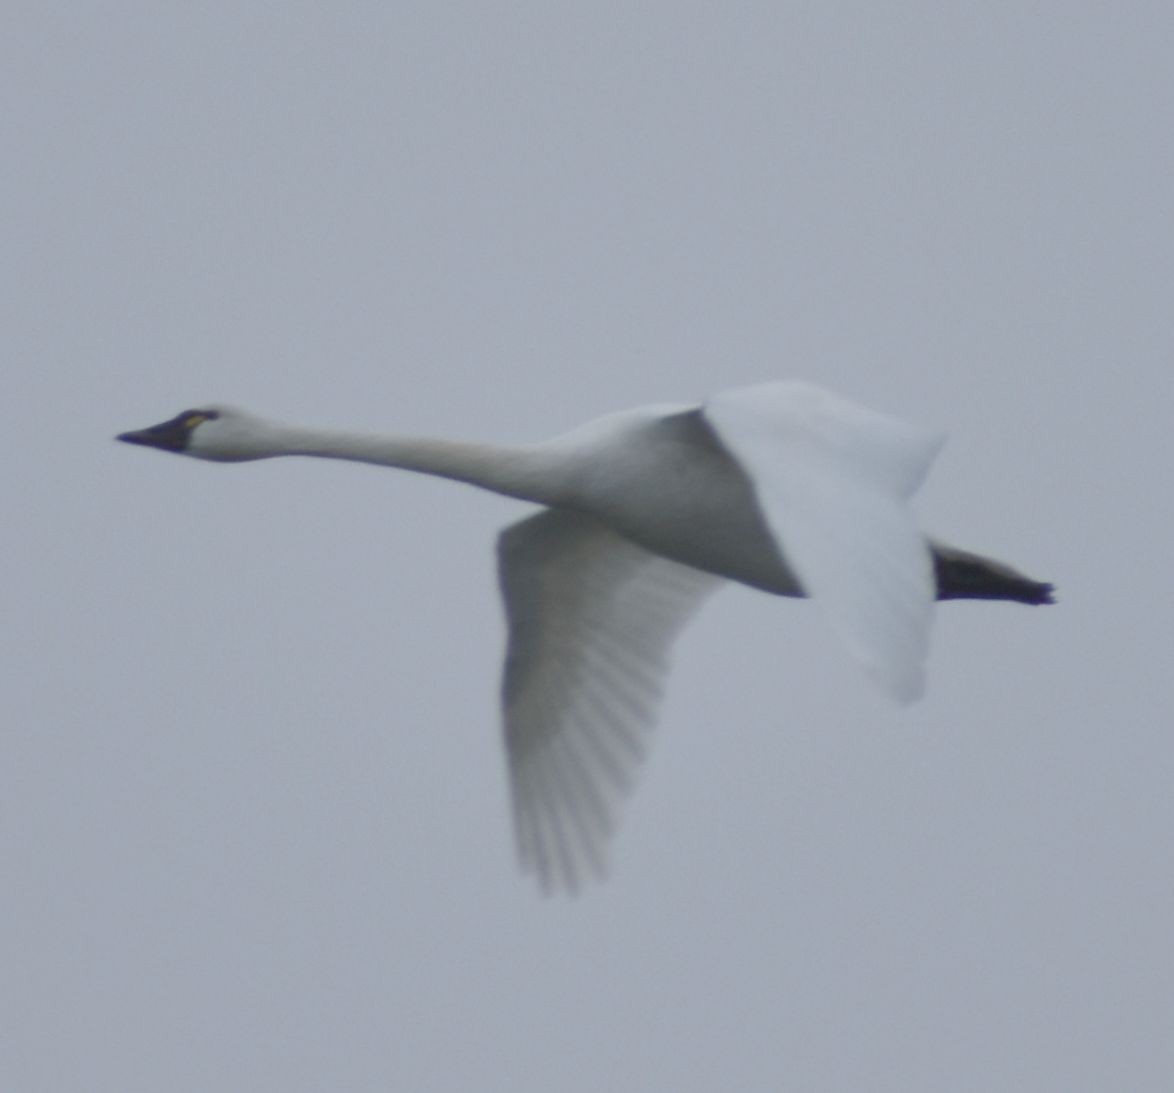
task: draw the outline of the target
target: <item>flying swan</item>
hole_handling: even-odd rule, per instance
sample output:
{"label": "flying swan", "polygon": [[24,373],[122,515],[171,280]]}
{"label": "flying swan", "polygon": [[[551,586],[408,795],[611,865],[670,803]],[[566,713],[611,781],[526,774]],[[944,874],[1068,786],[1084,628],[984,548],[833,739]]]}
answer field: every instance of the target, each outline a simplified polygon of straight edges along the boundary
{"label": "flying swan", "polygon": [[509,631],[501,696],[519,859],[546,891],[574,891],[590,876],[604,875],[607,846],[655,721],[672,642],[705,598],[726,579],[782,596],[811,596],[851,655],[896,701],[910,702],[921,694],[934,599],[963,598],[1051,604],[1053,589],[999,562],[935,542],[921,533],[908,506],[945,437],[867,409],[805,382],[774,382],[722,392],[699,406],[659,405],[612,414],[542,444],[502,446],[291,426],[218,404],[189,410],[161,424],[119,435],[119,440],[222,463],[295,455],[365,462],[449,478],[545,506],[502,531],[497,544],[499,576]]}

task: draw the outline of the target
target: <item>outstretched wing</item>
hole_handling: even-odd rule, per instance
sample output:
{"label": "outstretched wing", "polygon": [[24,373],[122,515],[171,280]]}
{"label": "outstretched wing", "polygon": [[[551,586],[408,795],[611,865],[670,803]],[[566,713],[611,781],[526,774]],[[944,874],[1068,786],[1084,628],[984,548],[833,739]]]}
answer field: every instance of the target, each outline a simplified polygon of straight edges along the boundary
{"label": "outstretched wing", "polygon": [[819,388],[801,383],[770,383],[720,394],[705,404],[703,411],[722,443],[745,470],[768,525],[785,560],[808,595],[822,606],[838,636],[875,679],[898,700],[910,701],[921,695],[935,590],[931,552],[907,505],[944,441],[944,436],[862,408]]}
{"label": "outstretched wing", "polygon": [[655,722],[672,642],[719,579],[654,555],[615,534],[594,518],[570,510],[548,509],[504,529],[498,543],[499,577],[509,628],[503,688],[504,723],[519,856],[524,869],[534,873],[545,891],[577,889],[587,874],[603,875],[608,841]]}

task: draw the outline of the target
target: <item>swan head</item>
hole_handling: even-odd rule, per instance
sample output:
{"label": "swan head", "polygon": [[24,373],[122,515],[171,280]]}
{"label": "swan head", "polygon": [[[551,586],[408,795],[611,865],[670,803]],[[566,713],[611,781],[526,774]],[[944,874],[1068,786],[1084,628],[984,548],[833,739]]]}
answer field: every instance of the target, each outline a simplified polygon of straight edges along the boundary
{"label": "swan head", "polygon": [[236,408],[216,404],[187,410],[159,424],[119,434],[116,439],[128,443],[150,447],[211,461],[236,462],[263,458],[275,454],[275,431],[272,424]]}

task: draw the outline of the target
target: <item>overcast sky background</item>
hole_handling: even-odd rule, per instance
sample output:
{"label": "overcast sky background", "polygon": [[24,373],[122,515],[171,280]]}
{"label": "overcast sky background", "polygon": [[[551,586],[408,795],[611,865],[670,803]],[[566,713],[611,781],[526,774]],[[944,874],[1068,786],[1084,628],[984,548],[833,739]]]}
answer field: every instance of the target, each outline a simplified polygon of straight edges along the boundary
{"label": "overcast sky background", "polygon": [[[1,38],[4,391],[2,749],[0,763],[0,1088],[27,1093],[387,1090],[925,1091],[1167,1089],[1174,1069],[1174,665],[1171,654],[1171,418],[1174,407],[1174,14],[1167,3],[491,4],[429,3],[8,4]],[[116,445],[111,435],[217,399],[296,421],[511,441],[543,438],[610,410],[788,376],[805,378],[952,436],[918,502],[927,529],[1058,583],[1057,608],[949,603],[938,613],[926,700],[894,709],[844,657],[810,606],[729,588],[709,605],[681,642],[654,752],[623,825],[609,882],[576,900],[545,900],[515,869],[496,709],[503,631],[493,572],[493,536],[527,507],[449,483],[363,467],[290,460],[223,468]]]}

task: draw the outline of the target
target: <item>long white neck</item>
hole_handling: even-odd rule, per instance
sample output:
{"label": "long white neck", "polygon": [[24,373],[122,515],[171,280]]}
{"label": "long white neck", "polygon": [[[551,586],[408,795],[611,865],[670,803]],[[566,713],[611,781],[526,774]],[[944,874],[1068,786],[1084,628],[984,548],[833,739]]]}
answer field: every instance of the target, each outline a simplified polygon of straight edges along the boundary
{"label": "long white neck", "polygon": [[275,424],[269,425],[265,456],[294,455],[346,460],[402,469],[461,481],[505,495],[546,504],[558,504],[565,495],[568,479],[563,460],[547,446],[507,446],[460,442],[421,437],[372,434]]}

